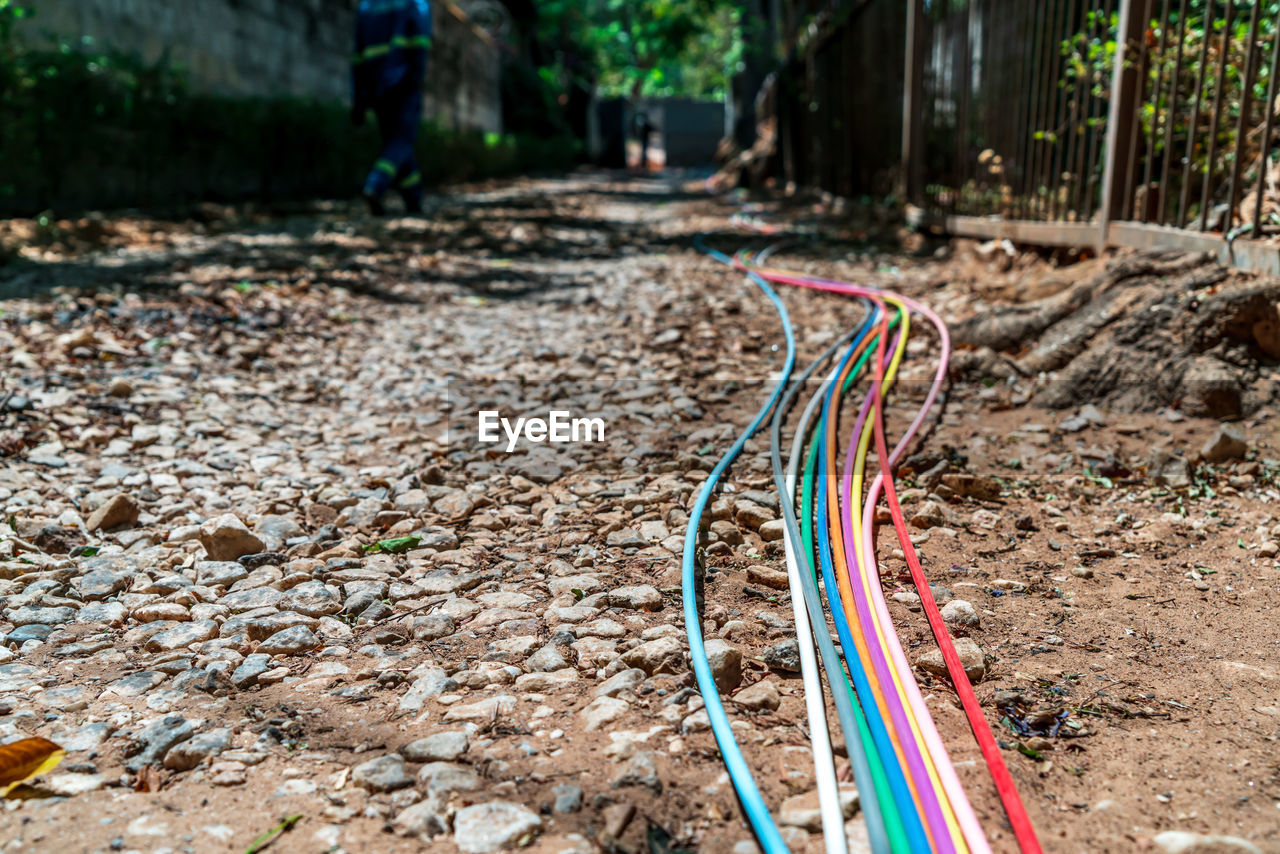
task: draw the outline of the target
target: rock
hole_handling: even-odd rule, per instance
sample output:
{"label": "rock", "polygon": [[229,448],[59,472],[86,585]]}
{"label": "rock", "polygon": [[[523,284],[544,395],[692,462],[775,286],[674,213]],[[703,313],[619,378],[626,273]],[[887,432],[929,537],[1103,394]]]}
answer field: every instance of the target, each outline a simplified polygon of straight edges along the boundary
{"label": "rock", "polygon": [[571,666],[554,642],[548,643],[526,660],[526,669],[532,672],[555,672]]}
{"label": "rock", "polygon": [[76,616],[76,611],[68,606],[45,607],[23,606],[7,613],[7,619],[16,627],[31,625],[59,626],[72,622]]}
{"label": "rock", "polygon": [[533,812],[518,804],[502,801],[493,801],[462,808],[456,813],[454,821],[454,842],[463,853],[470,854],[485,854],[507,848],[520,847],[536,836],[542,824],[541,819]]}
{"label": "rock", "polygon": [[123,574],[107,569],[94,569],[79,578],[79,586],[81,598],[87,601],[99,601],[104,600],[128,588],[128,580]]}
{"label": "rock", "polygon": [[1091,568],[1080,566],[1072,568],[1070,571],[1072,576],[1079,578],[1086,579],[1094,577],[1094,572]]}
{"label": "rock", "polygon": [[478,773],[468,766],[448,762],[438,761],[429,763],[420,770],[418,778],[427,785],[429,792],[443,795],[454,791],[473,791],[481,787],[482,781]]}
{"label": "rock", "polygon": [[1244,839],[1237,837],[1201,834],[1183,831],[1166,831],[1156,835],[1153,841],[1163,854],[1262,854],[1261,849]]}
{"label": "rock", "polygon": [[191,737],[194,732],[194,724],[180,716],[169,716],[156,721],[145,727],[134,736],[133,741],[140,749],[126,761],[125,766],[131,772],[136,772],[147,766],[159,766],[171,748]]}
{"label": "rock", "polygon": [[[778,814],[779,824],[791,827],[797,827],[817,833],[822,831],[822,819],[817,790],[785,799]],[[839,784],[839,800],[843,817],[847,820],[853,817],[859,802],[858,790],[851,784]]]}
{"label": "rock", "polygon": [[1268,558],[1273,558],[1280,554],[1280,544],[1268,541],[1262,543],[1258,546],[1257,553],[1259,557]]}
{"label": "rock", "polygon": [[553,808],[556,813],[563,814],[569,814],[579,812],[583,804],[583,791],[580,787],[569,784],[564,784],[553,788],[552,793],[555,798]]}
{"label": "rock", "polygon": [[592,692],[594,697],[615,697],[622,695],[632,694],[635,690],[645,679],[645,671],[638,668],[632,668],[616,673],[598,685]]}
{"label": "rock", "polygon": [[621,659],[627,666],[640,669],[650,676],[660,673],[679,673],[684,669],[685,653],[683,645],[675,637],[663,637],[640,645],[624,654]]}
{"label": "rock", "polygon": [[773,519],[762,524],[758,531],[763,541],[768,542],[773,542],[782,540],[785,535],[785,522],[780,519]]}
{"label": "rock", "polygon": [[405,759],[414,762],[454,762],[468,750],[468,739],[466,733],[459,731],[448,731],[433,734],[405,745],[401,752]]}
{"label": "rock", "polygon": [[237,561],[198,561],[195,565],[198,584],[210,587],[228,587],[248,576],[248,569]]}
{"label": "rock", "polygon": [[453,617],[447,614],[431,614],[414,617],[410,625],[412,636],[415,640],[421,640],[430,641],[449,636],[456,632],[456,623]]}
{"label": "rock", "polygon": [[488,698],[469,704],[462,704],[451,707],[445,714],[443,718],[444,722],[463,722],[488,723],[496,719],[500,719],[511,714],[514,710],[517,702],[515,697],[508,695],[500,695],[495,697]]}
{"label": "rock", "polygon": [[593,731],[617,720],[628,712],[630,708],[630,703],[623,699],[612,697],[598,697],[585,707],[580,713],[585,723],[585,730]]}
{"label": "rock", "polygon": [[980,617],[970,602],[957,599],[949,602],[940,609],[944,621],[949,624],[970,627],[976,627],[980,625]]}
{"label": "rock", "polygon": [[269,655],[292,655],[318,648],[322,643],[308,627],[299,625],[277,632],[261,643],[256,650],[259,653]]}
{"label": "rock", "polygon": [[1248,451],[1248,445],[1244,429],[1241,425],[1229,422],[1220,424],[1216,432],[1202,447],[1200,452],[1201,458],[1210,463],[1219,463],[1235,459],[1243,459]]}
{"label": "rock", "polygon": [[77,529],[58,525],[44,525],[31,538],[34,545],[49,554],[68,554],[83,542],[84,538]]}
{"label": "rock", "polygon": [[925,529],[945,525],[947,521],[947,515],[944,507],[936,501],[926,501],[912,514],[909,521],[914,527]]}
{"label": "rock", "polygon": [[[979,682],[986,673],[985,657],[982,651],[971,638],[960,638],[955,640],[954,644],[966,674],[972,682]],[[934,647],[917,658],[916,664],[926,671],[938,676],[947,676],[948,672],[941,651]]]}
{"label": "rock", "polygon": [[633,755],[621,771],[611,782],[613,788],[638,787],[648,788],[654,795],[660,795],[663,790],[663,785],[659,776],[654,754],[648,751],[640,751]]}
{"label": "rock", "polygon": [[247,688],[257,683],[259,676],[271,669],[271,656],[263,653],[253,653],[246,657],[242,663],[236,668],[231,677],[232,684],[240,688]]}
{"label": "rock", "polygon": [[152,652],[167,652],[187,648],[193,644],[218,637],[219,625],[212,620],[199,620],[184,623],[178,626],[160,632],[149,639],[145,645],[145,649]]}
{"label": "rock", "polygon": [[279,604],[280,609],[291,611],[312,617],[320,617],[338,613],[343,610],[343,604],[339,597],[334,593],[321,581],[309,581],[292,588],[285,593]]}
{"label": "rock", "polygon": [[1173,454],[1167,447],[1154,447],[1149,454],[1147,461],[1147,474],[1155,484],[1175,489],[1188,488],[1192,482],[1190,464],[1185,458]]}
{"label": "rock", "polygon": [[264,552],[264,543],[248,529],[240,519],[233,514],[225,514],[203,522],[200,528],[199,539],[211,561],[232,561],[244,555]]}
{"label": "rock", "polygon": [[747,572],[747,578],[750,583],[757,584],[774,589],[783,590],[789,588],[789,581],[787,572],[770,567],[757,565],[748,567]]}
{"label": "rock", "polygon": [[86,522],[86,526],[89,531],[104,531],[116,528],[135,525],[140,515],[140,508],[136,501],[129,495],[121,493],[113,496],[95,510]]}
{"label": "rock", "polygon": [[372,792],[387,792],[413,785],[413,778],[406,773],[404,758],[397,754],[392,753],[363,762],[352,769],[350,778],[352,784]]}
{"label": "rock", "polygon": [[171,770],[184,771],[194,768],[206,759],[211,760],[230,746],[231,732],[229,728],[220,728],[196,736],[172,748],[164,758],[164,767]]}
{"label": "rock", "polygon": [[763,659],[766,665],[772,669],[784,672],[800,672],[800,660],[799,647],[797,641],[793,639],[788,639],[768,648],[763,652]]}
{"label": "rock", "polygon": [[941,476],[941,484],[950,489],[955,496],[963,498],[975,498],[981,500],[997,500],[1000,496],[1001,486],[993,477],[963,473],[946,473]]}
{"label": "rock", "polygon": [[742,654],[736,647],[723,640],[714,638],[705,642],[707,658],[714,679],[721,692],[731,692],[740,683],[742,674]]}
{"label": "rock", "polygon": [[661,593],[651,585],[639,585],[635,586],[617,588],[609,593],[607,599],[608,606],[653,611],[661,610],[663,606],[663,598]]}
{"label": "rock", "polygon": [[620,839],[636,813],[635,805],[629,802],[610,804],[602,813],[602,816],[606,838],[611,837],[615,839]]}
{"label": "rock", "polygon": [[753,711],[768,710],[773,711],[778,709],[780,705],[780,696],[774,681],[766,679],[745,688],[733,695],[732,700],[742,708]]}
{"label": "rock", "polygon": [[430,842],[432,838],[448,831],[448,811],[446,806],[441,804],[439,798],[429,797],[424,800],[401,811],[397,816],[393,824],[397,832],[403,835],[416,837],[424,842]]}

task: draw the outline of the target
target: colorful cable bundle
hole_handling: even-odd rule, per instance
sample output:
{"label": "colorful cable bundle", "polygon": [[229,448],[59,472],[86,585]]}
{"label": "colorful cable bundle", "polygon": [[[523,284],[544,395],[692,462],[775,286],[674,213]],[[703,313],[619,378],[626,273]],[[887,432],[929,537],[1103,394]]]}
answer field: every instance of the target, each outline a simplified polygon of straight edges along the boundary
{"label": "colorful cable bundle", "polygon": [[[875,852],[990,852],[990,848],[938,734],[893,627],[883,594],[875,556],[874,513],[883,493],[921,602],[1023,852],[1040,852],[1033,829],[942,620],[907,531],[890,471],[924,422],[941,389],[950,349],[946,327],[929,308],[897,294],[763,266],[768,253],[734,258],[704,247],[710,255],[745,272],[775,305],[783,324],[788,349],[784,371],[765,406],[707,479],[691,514],[684,555],[685,616],[694,668],[716,739],[750,822],[765,852],[787,850],[737,745],[706,662],[696,605],[696,539],[702,514],[721,475],[772,409],[772,460],[786,524],[784,545],[796,624],[826,850],[832,854],[847,852],[818,665],[825,671],[859,791],[870,843]],[[787,313],[770,282],[857,296],[868,311],[863,325],[833,345],[786,388],[795,364],[795,338]],[[912,312],[924,316],[936,329],[942,347],[933,382],[913,421],[891,452],[887,445],[882,402],[895,381],[909,338]],[[780,455],[784,416],[804,386],[843,347],[845,352],[800,414],[785,474]],[[837,479],[839,417],[844,399],[861,377],[869,381]],[[865,495],[866,457],[874,441],[879,468]],[[828,613],[841,643],[837,651],[827,628]],[[795,506],[797,476],[803,463],[799,514]]]}

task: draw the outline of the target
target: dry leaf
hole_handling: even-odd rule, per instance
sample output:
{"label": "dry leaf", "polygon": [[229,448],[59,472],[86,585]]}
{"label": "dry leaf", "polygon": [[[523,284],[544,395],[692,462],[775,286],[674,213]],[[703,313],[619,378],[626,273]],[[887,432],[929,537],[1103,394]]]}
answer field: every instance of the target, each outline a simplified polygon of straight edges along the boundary
{"label": "dry leaf", "polygon": [[46,773],[58,765],[65,756],[65,750],[54,742],[38,737],[24,739],[7,745],[0,746],[0,796],[6,797],[15,787],[29,779]]}

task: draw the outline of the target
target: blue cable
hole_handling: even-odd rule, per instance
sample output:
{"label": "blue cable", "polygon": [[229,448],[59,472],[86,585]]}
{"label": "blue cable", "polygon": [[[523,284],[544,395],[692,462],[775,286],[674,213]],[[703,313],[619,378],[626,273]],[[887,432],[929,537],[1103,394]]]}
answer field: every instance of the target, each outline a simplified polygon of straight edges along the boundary
{"label": "blue cable", "polygon": [[[912,795],[860,659],[857,654],[850,626],[842,608],[832,601],[830,608],[847,666],[886,774],[887,780],[901,816],[905,832],[912,851],[928,854],[931,849],[915,800]],[[818,530],[827,528],[827,494],[830,465],[826,443],[819,440],[819,475],[815,498]],[[819,562],[828,598],[838,596],[829,538],[818,537]],[[821,436],[832,426],[831,409],[838,383],[832,383],[826,398],[816,435]],[[866,333],[865,326],[840,362],[835,376],[841,375]]]}
{"label": "blue cable", "polygon": [[[758,430],[780,398],[794,368],[796,352],[794,335],[786,308],[779,296],[764,279],[748,272],[748,277],[772,302],[779,316],[786,337],[787,355],[782,374],[768,400],[745,430],[721,458],[708,476],[691,511],[685,538],[682,561],[682,591],[684,616],[693,669],[713,734],[741,804],[765,854],[788,854],[788,849],[766,805],[733,733],[710,668],[701,631],[696,595],[696,550],[701,518],[720,478],[740,453],[751,436]],[[718,261],[731,265],[733,261],[728,255],[705,246],[700,235],[695,241],[696,248]]]}

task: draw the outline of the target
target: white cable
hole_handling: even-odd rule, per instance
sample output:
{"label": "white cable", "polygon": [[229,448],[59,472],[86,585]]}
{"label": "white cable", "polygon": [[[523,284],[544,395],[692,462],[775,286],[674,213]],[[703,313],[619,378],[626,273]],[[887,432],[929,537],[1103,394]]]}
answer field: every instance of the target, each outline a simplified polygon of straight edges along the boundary
{"label": "white cable", "polygon": [[[810,733],[816,781],[822,820],[824,845],[827,854],[849,854],[825,706],[825,700],[819,675],[814,638],[803,596],[799,559],[791,533],[788,527],[784,532],[784,547],[800,661],[805,703]],[[799,462],[803,454],[804,430],[825,395],[820,393],[812,397],[802,415],[794,438],[785,478],[787,490],[779,499],[793,506]],[[836,368],[823,384],[823,391],[834,381]]]}

